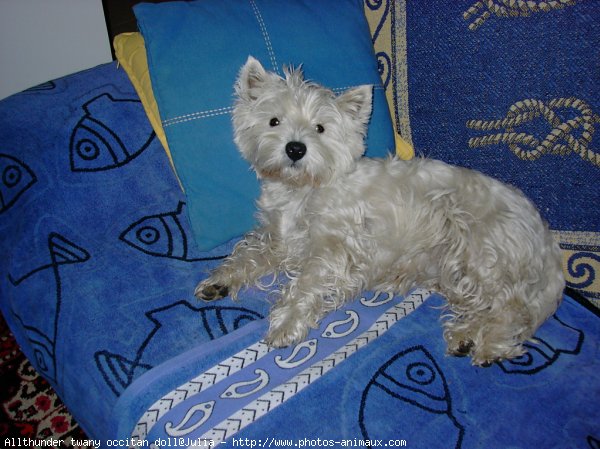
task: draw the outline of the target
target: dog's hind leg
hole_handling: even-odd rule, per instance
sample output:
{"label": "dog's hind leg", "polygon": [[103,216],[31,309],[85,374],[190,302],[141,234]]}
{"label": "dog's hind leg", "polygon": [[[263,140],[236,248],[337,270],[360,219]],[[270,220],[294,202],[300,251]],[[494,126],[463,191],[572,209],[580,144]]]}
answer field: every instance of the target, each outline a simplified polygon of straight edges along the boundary
{"label": "dog's hind leg", "polygon": [[531,337],[535,328],[532,323],[534,319],[523,298],[516,290],[507,288],[503,290],[496,290],[490,297],[490,292],[483,291],[481,297],[463,298],[458,303],[449,295],[449,304],[450,312],[443,321],[444,337],[448,346],[448,353],[457,356],[471,355],[473,365],[487,366],[496,361],[518,357],[525,353],[522,343]]}

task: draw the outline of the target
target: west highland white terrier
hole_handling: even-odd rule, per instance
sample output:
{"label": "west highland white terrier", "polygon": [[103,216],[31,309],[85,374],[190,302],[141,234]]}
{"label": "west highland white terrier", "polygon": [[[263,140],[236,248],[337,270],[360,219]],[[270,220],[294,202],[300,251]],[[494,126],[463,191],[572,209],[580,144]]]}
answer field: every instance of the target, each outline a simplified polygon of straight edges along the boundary
{"label": "west highland white terrier", "polygon": [[270,314],[270,327],[265,342],[277,348],[301,342],[326,314],[368,289],[405,294],[413,285],[438,290],[448,299],[447,311],[441,318],[449,354],[460,356],[470,355],[475,366],[524,355],[523,342],[532,338],[535,331],[559,307],[565,285],[559,247],[533,204],[520,191],[475,171],[423,158],[404,161],[393,157],[377,159],[363,157],[364,139],[372,108],[372,86],[359,86],[339,94],[304,79],[301,69],[285,68],[285,78],[266,70],[251,56],[240,72],[235,86],[236,100],[233,117],[236,144],[261,181],[261,195],[258,201],[260,227],[248,233],[224,262],[196,287],[195,296],[208,302],[229,295],[235,299],[241,287],[260,284],[264,275],[284,273],[290,281],[283,285]]}

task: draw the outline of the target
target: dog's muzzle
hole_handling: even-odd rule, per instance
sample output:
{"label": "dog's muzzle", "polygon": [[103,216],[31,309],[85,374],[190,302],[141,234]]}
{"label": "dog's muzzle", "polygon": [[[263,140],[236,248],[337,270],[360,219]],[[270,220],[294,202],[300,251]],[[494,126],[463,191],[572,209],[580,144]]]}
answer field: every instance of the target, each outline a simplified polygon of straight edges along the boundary
{"label": "dog's muzzle", "polygon": [[285,150],[288,157],[294,162],[298,161],[304,157],[307,151],[306,145],[303,142],[292,141],[287,143]]}

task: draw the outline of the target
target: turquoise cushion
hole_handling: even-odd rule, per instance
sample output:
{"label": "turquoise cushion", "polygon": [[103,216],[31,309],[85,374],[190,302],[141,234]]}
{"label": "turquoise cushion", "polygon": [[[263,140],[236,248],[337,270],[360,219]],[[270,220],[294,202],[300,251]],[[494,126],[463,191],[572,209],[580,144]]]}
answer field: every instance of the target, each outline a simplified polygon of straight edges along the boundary
{"label": "turquoise cushion", "polygon": [[369,156],[383,156],[394,148],[393,129],[361,0],[312,1],[308,0],[290,0],[283,2],[264,0],[200,0],[189,2],[170,2],[158,4],[138,4],[134,10],[145,41],[152,84],[177,173],[186,193],[188,214],[196,242],[205,251],[251,229],[255,223],[255,202],[259,193],[258,181],[246,162],[242,159],[234,145],[231,123],[234,82],[240,68],[251,54],[260,60],[267,69],[282,73],[282,66],[303,64],[306,77],[339,91],[351,86],[374,84],[374,109],[367,140]]}

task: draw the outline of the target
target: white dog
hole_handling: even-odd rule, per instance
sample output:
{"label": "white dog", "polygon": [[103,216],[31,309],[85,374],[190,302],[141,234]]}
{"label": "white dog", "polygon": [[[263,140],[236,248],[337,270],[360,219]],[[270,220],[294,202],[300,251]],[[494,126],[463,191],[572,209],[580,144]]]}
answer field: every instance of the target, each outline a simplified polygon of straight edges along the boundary
{"label": "white dog", "polygon": [[246,235],[222,265],[196,287],[196,297],[210,301],[229,295],[235,298],[241,287],[260,283],[261,276],[283,273],[289,278],[270,314],[270,327],[266,340],[271,346],[282,347],[300,342],[324,315],[368,289],[404,294],[414,285],[439,290],[448,300],[448,313],[444,315],[443,328],[450,355],[471,355],[474,365],[488,365],[493,361],[520,356],[526,351],[522,345],[557,308],[565,285],[559,248],[533,204],[519,191],[475,171],[450,166],[442,162],[420,158],[409,161],[363,158],[364,138],[371,111],[372,87],[356,87],[336,96],[332,91],[304,80],[301,70],[285,69],[285,78],[266,71],[258,61],[250,57],[241,70],[235,87],[237,98],[233,114],[236,145],[262,181],[262,193],[258,202],[260,227]]}

